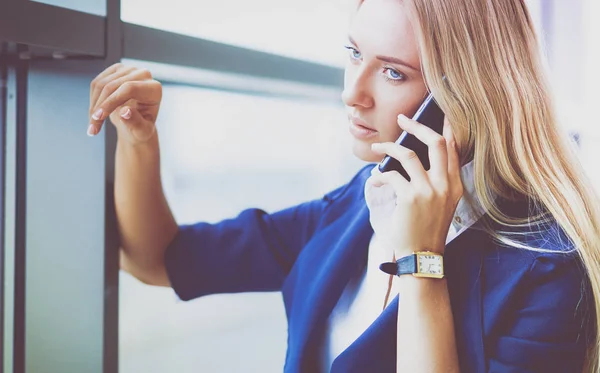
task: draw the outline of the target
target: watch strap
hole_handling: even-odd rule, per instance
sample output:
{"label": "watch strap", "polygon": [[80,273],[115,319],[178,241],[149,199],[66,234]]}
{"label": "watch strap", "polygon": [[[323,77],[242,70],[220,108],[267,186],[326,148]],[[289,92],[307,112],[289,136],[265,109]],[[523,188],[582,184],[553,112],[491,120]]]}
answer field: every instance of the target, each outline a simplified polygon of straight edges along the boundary
{"label": "watch strap", "polygon": [[384,272],[389,274],[398,276],[406,274],[413,274],[417,272],[417,255],[412,254],[399,259],[395,262],[390,262],[382,263],[379,268]]}

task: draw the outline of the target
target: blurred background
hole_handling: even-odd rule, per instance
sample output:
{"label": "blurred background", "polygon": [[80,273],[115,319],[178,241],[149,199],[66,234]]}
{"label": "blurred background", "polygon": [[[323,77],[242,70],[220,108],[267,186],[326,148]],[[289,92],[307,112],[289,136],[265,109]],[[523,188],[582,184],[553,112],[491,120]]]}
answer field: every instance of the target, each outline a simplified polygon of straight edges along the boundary
{"label": "blurred background", "polygon": [[[74,320],[86,320],[90,332],[103,330],[86,353],[104,364],[117,353],[113,345],[118,338],[118,367],[120,373],[205,372],[282,372],[286,348],[286,322],[280,293],[265,293],[211,296],[182,303],[170,289],[148,287],[122,271],[118,276],[118,292],[110,290],[117,280],[106,268],[116,268],[108,256],[89,257],[88,253],[105,251],[88,243],[90,234],[109,248],[111,240],[103,229],[81,234],[80,244],[70,239],[48,245],[63,225],[50,228],[58,210],[67,215],[69,207],[48,201],[55,180],[65,183],[71,173],[96,171],[90,179],[79,178],[72,183],[100,184],[110,170],[112,137],[109,131],[100,147],[84,136],[87,105],[83,96],[78,116],[64,116],[69,104],[51,85],[78,86],[63,94],[74,99],[87,94],[85,87],[100,65],[118,61],[150,69],[164,85],[164,100],[158,120],[163,186],[178,223],[217,222],[251,206],[273,211],[317,197],[346,182],[362,164],[352,155],[344,110],[340,98],[343,69],[347,56],[344,47],[350,0],[311,0],[288,2],[272,0],[239,1],[143,0],[45,0],[42,8],[25,6],[17,13],[68,10],[68,17],[82,17],[65,25],[65,35],[47,25],[49,34],[75,40],[59,49],[53,39],[29,35],[17,27],[0,29],[0,37],[18,61],[6,60],[5,84],[9,106],[11,83],[19,97],[19,66],[29,60],[27,101],[38,97],[43,103],[28,105],[28,134],[21,134],[29,150],[19,153],[19,103],[15,107],[12,127],[10,106],[6,111],[6,155],[4,247],[4,372],[22,364],[32,372],[52,372],[71,363],[43,363],[44,357],[73,354],[64,348],[85,349],[87,339],[68,336]],[[600,120],[596,112],[600,75],[596,70],[600,63],[600,3],[596,0],[527,0],[542,42],[562,124],[577,142],[580,158],[596,186],[600,186]],[[59,158],[74,163],[68,168],[49,173],[45,158],[59,153],[48,141],[53,125],[64,126],[71,143],[60,145],[85,150],[64,152]],[[85,195],[76,186],[67,193],[55,186],[65,204],[103,211],[104,189]],[[64,346],[49,350],[52,339],[36,344],[44,333],[54,333],[51,320],[40,308],[58,313]],[[19,159],[19,154],[27,154],[32,169],[27,178],[28,195],[19,198]],[[75,270],[82,282],[94,280],[95,287],[60,293],[61,286],[70,280],[63,273]],[[36,275],[36,270],[47,274],[49,257],[69,247],[60,271],[46,276]],[[72,36],[73,31],[91,29],[100,20],[107,23],[96,36]],[[92,300],[63,306],[62,296],[77,299],[76,292]],[[39,208],[51,211],[43,222],[30,220]],[[108,225],[109,217],[79,217]],[[94,42],[106,37],[106,45],[101,43],[84,46],[85,37]],[[81,360],[78,372],[94,370]],[[41,242],[36,227],[48,234]],[[100,64],[80,67],[95,58]],[[93,279],[82,268],[83,264],[95,274]],[[84,318],[92,312],[99,315],[91,321]],[[38,207],[27,209],[25,200]],[[27,212],[26,216],[17,215],[20,208]],[[53,137],[57,144],[64,140]]]}
{"label": "blurred background", "polygon": [[[273,212],[317,197],[345,183],[362,164],[352,155],[344,110],[340,100],[341,86],[318,95],[308,91],[302,97],[284,97],[280,94],[255,95],[232,90],[207,89],[178,85],[166,85],[164,93],[165,99],[158,126],[164,156],[162,169],[165,191],[177,220],[182,222],[215,221],[236,215],[243,209],[253,205]],[[286,321],[280,293],[216,295],[190,302],[179,302],[172,291],[145,286],[127,274],[120,276],[120,372],[282,372],[287,342]],[[185,0],[147,8],[146,0],[123,1],[122,17],[126,21],[335,67],[342,69],[347,59],[345,45],[350,2],[345,0],[284,2],[275,0],[214,2],[207,6]]]}

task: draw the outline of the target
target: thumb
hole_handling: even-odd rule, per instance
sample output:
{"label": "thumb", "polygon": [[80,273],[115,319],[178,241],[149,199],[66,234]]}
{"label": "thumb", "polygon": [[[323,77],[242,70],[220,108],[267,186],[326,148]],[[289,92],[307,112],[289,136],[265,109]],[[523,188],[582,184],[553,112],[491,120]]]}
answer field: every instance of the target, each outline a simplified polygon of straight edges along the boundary
{"label": "thumb", "polygon": [[142,142],[147,140],[154,134],[155,126],[153,122],[151,122],[144,118],[138,110],[129,106],[123,106],[119,111],[119,118],[130,135],[134,137],[136,141]]}

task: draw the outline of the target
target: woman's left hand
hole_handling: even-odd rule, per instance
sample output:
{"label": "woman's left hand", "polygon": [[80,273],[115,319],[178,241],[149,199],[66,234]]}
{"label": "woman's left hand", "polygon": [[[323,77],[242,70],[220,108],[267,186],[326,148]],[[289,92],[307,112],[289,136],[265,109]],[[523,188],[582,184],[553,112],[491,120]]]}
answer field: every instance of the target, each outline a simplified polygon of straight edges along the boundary
{"label": "woman's left hand", "polygon": [[443,137],[431,129],[402,115],[398,117],[398,125],[427,145],[430,162],[430,169],[426,171],[419,159],[413,151],[394,143],[372,144],[372,150],[378,153],[390,155],[401,163],[410,177],[410,182],[396,171],[381,173],[376,165],[365,187],[365,196],[371,215],[371,220],[377,239],[393,251],[397,259],[417,251],[432,251],[443,254],[446,239],[452,219],[458,203],[463,194],[463,187],[460,175],[460,164],[455,140],[449,123],[445,119]]}

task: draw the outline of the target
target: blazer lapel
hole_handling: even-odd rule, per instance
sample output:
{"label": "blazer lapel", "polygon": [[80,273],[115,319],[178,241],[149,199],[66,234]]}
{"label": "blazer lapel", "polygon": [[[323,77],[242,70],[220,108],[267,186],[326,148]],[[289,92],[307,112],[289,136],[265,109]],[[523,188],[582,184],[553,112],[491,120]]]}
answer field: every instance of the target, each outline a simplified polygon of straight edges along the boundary
{"label": "blazer lapel", "polygon": [[477,224],[447,246],[445,257],[445,269],[447,276],[455,326],[456,341],[461,367],[461,372],[486,372],[486,363],[483,334],[482,289],[483,252],[491,243],[486,233],[482,231],[480,226]]}
{"label": "blazer lapel", "polygon": [[320,367],[321,347],[329,315],[335,306],[352,275],[356,274],[359,267],[365,265],[368,251],[369,243],[373,233],[369,220],[369,212],[366,204],[361,204],[360,207],[352,209],[345,214],[343,218],[339,219],[328,229],[324,233],[330,235],[339,232],[339,235],[330,247],[323,247],[313,253],[315,257],[309,259],[307,265],[313,266],[312,260],[318,260],[322,262],[312,274],[309,284],[305,284],[304,289],[308,289],[304,295],[302,311],[298,317],[302,319],[298,324],[304,327],[303,331],[295,331],[301,333],[299,345],[300,372],[307,372],[318,371]]}
{"label": "blazer lapel", "polygon": [[[446,247],[445,265],[453,312],[456,340],[461,367],[461,373],[486,372],[486,362],[483,341],[482,294],[481,277],[483,250],[491,243],[480,230],[469,229]],[[403,301],[400,293],[371,326],[345,351],[335,360],[332,369],[332,373],[345,372],[363,372],[368,370],[380,372],[396,372],[396,363],[398,303]]]}

